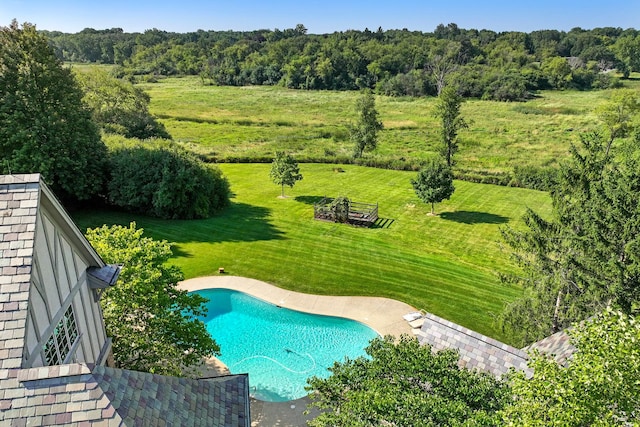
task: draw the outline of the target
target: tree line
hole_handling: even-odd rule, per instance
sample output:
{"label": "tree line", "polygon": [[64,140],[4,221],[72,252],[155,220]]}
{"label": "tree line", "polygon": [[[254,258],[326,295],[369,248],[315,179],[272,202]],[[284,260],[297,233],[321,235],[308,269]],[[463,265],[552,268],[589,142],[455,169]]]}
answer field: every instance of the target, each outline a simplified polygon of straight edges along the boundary
{"label": "tree line", "polygon": [[583,90],[614,87],[620,84],[610,71],[624,78],[640,70],[640,32],[634,29],[607,27],[588,30],[577,27],[569,31],[545,30],[529,32],[497,32],[489,30],[463,29],[451,23],[439,26],[432,32],[401,30],[352,30],[323,34],[309,34],[303,24],[286,30],[224,31],[203,31],[176,33],[153,29],[140,33],[126,33],[120,28],[98,30],[87,28],[76,34],[43,31],[60,60],[66,61],[117,64],[120,76],[151,78],[175,75],[199,75],[205,84],[226,85],[281,85],[289,88],[315,90],[338,90],[371,89],[381,94],[396,96],[414,96],[437,95],[447,83],[456,86],[461,96],[500,100],[523,100],[536,90],[575,88]]}

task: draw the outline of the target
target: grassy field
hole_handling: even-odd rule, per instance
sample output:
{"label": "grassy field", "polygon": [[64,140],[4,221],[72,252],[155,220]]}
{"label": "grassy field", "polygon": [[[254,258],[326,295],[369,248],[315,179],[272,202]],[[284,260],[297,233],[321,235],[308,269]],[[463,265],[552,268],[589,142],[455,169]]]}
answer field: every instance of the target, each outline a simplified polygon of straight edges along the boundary
{"label": "grassy field", "polygon": [[[174,263],[180,266],[188,278],[213,274],[222,266],[230,274],[256,278],[296,291],[320,294],[384,296],[401,300],[496,338],[504,338],[492,325],[492,314],[501,310],[504,303],[516,297],[520,290],[500,285],[496,273],[511,270],[507,252],[501,249],[499,227],[505,226],[517,227],[527,205],[546,215],[550,212],[549,196],[541,192],[456,181],[456,191],[451,200],[435,206],[439,216],[427,216],[430,207],[418,201],[409,182],[415,173],[342,165],[343,172],[336,172],[331,164],[304,164],[300,167],[305,178],[292,189],[287,189],[287,199],[279,199],[280,188],[269,181],[267,164],[221,164],[221,168],[230,181],[234,195],[231,207],[212,219],[187,221],[166,221],[113,212],[84,212],[74,214],[82,228],[116,223],[126,224],[133,219],[153,237],[176,242]],[[356,201],[378,203],[382,221],[378,227],[367,229],[313,220],[313,202],[324,196],[346,196]]]}
{"label": "grassy field", "polygon": [[[358,92],[304,91],[279,87],[229,87],[203,86],[197,77],[163,79],[156,83],[147,83],[139,85],[151,96],[151,111],[160,117],[174,138],[189,145],[194,150],[216,159],[245,158],[270,158],[277,149],[284,149],[300,159],[328,159],[352,156],[352,146],[348,139],[347,125],[355,119],[354,106]],[[559,159],[566,157],[569,144],[577,141],[581,132],[592,130],[598,126],[598,119],[593,113],[594,108],[608,99],[609,91],[547,91],[525,103],[512,103],[470,100],[463,104],[462,114],[471,126],[460,133],[460,151],[457,157],[459,168],[497,172],[509,172],[516,165],[556,165]],[[434,98],[397,98],[378,96],[376,105],[385,127],[381,133],[378,150],[368,156],[376,159],[418,162],[438,150],[438,123],[434,115]],[[637,87],[639,82],[632,81],[627,83]]]}

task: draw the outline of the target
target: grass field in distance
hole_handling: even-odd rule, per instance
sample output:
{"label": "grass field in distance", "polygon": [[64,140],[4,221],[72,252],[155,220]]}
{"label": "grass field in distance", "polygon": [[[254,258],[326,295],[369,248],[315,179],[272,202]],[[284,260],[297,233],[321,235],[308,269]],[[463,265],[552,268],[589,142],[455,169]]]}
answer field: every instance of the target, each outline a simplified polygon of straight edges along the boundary
{"label": "grass field in distance", "polygon": [[[157,82],[139,85],[151,96],[151,111],[160,117],[175,140],[185,143],[192,149],[214,159],[245,158],[269,159],[276,150],[286,150],[300,160],[327,160],[352,156],[352,145],[348,139],[347,125],[355,119],[354,105],[359,92],[312,91],[294,90],[270,86],[230,87],[206,86],[196,77],[162,79]],[[528,102],[505,102],[469,100],[462,105],[461,114],[469,124],[469,128],[460,132],[460,150],[456,157],[459,168],[495,172],[509,172],[516,165],[551,166],[567,156],[570,143],[578,141],[580,133],[596,129],[600,125],[593,109],[607,100],[611,91],[544,91]],[[439,126],[434,114],[435,97],[420,98],[376,96],[376,107],[384,126],[377,151],[367,155],[372,158],[419,162],[439,150]],[[639,82],[630,79],[625,85],[638,88]]]}

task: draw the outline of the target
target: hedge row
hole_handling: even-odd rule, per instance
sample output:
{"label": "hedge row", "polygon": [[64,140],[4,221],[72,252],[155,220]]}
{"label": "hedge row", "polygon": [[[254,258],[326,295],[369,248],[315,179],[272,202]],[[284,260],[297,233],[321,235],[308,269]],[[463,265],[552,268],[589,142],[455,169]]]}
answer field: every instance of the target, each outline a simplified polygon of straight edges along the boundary
{"label": "hedge row", "polygon": [[[516,166],[512,172],[495,172],[454,168],[454,175],[455,179],[471,182],[478,183],[527,188],[544,191],[549,191],[556,181],[557,169],[548,167]],[[370,157],[360,158],[355,158],[348,156],[316,157],[303,156],[295,159],[299,163],[351,164],[385,169],[411,171],[418,171],[423,167],[423,162],[418,160],[409,160],[402,158],[395,159]],[[271,163],[274,159],[269,156],[229,156],[222,158],[211,156],[204,159],[208,162],[213,163]]]}

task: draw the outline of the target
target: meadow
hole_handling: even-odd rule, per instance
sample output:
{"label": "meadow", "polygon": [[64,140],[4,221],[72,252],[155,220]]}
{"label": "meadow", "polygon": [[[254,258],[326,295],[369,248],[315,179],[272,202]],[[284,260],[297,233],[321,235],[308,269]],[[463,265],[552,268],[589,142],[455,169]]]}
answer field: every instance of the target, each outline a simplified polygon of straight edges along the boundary
{"label": "meadow", "polygon": [[[161,79],[157,82],[139,85],[151,96],[150,110],[160,118],[174,138],[214,161],[268,161],[276,150],[286,150],[300,161],[344,161],[352,156],[352,145],[349,140],[347,126],[355,120],[354,106],[359,92],[305,91],[269,86],[229,87],[206,86],[196,77]],[[469,100],[462,105],[461,113],[470,126],[459,133],[460,151],[456,157],[458,169],[503,173],[512,171],[515,165],[557,166],[559,161],[567,156],[570,143],[578,141],[580,133],[595,129],[600,125],[593,109],[608,99],[610,91],[544,91],[528,102],[504,102]],[[370,160],[383,164],[409,164],[416,165],[439,150],[439,126],[434,114],[435,98],[400,98],[376,96],[376,107],[385,129],[380,133],[378,150],[366,155]]]}
{"label": "meadow", "polygon": [[[287,198],[279,199],[280,187],[269,182],[269,164],[220,164],[221,169],[230,181],[233,194],[231,206],[212,219],[180,221],[160,220],[118,212],[88,211],[76,213],[75,218],[83,229],[108,224],[127,224],[133,220],[150,236],[175,242],[173,263],[181,267],[187,278],[216,274],[219,267],[224,267],[227,274],[256,278],[287,289],[316,294],[382,296],[400,300],[496,338],[504,338],[491,321],[505,304],[520,295],[519,289],[500,284],[497,273],[513,271],[508,252],[501,245],[500,227],[522,227],[521,217],[527,206],[546,215],[550,213],[550,200],[545,192],[456,181],[456,191],[451,199],[436,206],[437,216],[429,216],[430,207],[419,201],[410,184],[413,172],[385,170],[351,165],[303,164],[300,168],[304,178],[291,189],[286,189]],[[313,220],[313,203],[325,196],[346,196],[356,201],[378,203],[381,220],[375,228],[362,228]]]}

